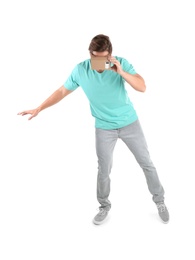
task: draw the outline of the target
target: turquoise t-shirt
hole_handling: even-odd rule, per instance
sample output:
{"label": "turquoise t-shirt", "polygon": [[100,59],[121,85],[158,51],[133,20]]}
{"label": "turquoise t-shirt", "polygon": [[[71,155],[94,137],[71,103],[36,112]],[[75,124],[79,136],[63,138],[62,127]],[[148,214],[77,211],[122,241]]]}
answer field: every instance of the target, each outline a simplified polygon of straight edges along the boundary
{"label": "turquoise t-shirt", "polygon": [[[127,92],[125,88],[125,80],[117,73],[111,70],[106,70],[101,73],[91,69],[90,59],[88,59],[76,65],[71,74],[68,78],[64,84],[64,87],[69,90],[74,90],[79,87],[81,87],[89,100],[91,112],[92,115],[95,119],[95,127],[103,129],[117,129],[128,125],[132,123],[138,119],[137,115],[132,103],[129,98]],[[126,59],[119,57],[115,56],[116,59],[119,60],[123,70],[131,74],[137,74],[133,67]]]}

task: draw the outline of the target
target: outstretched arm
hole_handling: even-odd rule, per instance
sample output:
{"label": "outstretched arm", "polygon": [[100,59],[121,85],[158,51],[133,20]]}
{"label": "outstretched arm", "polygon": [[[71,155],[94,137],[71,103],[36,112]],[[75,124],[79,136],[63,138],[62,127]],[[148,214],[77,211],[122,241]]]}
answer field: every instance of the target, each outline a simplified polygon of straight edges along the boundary
{"label": "outstretched arm", "polygon": [[50,96],[38,107],[34,109],[30,110],[26,110],[18,113],[18,115],[22,115],[23,116],[28,114],[32,115],[27,119],[30,120],[34,117],[38,115],[41,111],[57,103],[61,100],[66,96],[72,92],[73,91],[71,91],[67,89],[63,86],[62,86],[58,89]]}

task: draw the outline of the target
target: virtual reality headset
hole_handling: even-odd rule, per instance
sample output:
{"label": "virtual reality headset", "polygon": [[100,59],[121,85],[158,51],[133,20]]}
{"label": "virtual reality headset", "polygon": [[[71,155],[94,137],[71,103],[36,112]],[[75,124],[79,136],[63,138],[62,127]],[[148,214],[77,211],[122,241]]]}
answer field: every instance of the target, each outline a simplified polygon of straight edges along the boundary
{"label": "virtual reality headset", "polygon": [[91,69],[94,70],[110,70],[111,64],[107,57],[99,57],[91,56]]}

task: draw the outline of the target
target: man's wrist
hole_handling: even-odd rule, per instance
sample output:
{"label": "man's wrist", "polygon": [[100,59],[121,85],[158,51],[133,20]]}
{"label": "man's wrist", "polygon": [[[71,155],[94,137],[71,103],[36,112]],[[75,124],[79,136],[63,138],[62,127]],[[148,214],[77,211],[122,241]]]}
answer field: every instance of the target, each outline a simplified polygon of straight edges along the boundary
{"label": "man's wrist", "polygon": [[44,109],[40,106],[35,109],[39,112],[40,112]]}
{"label": "man's wrist", "polygon": [[121,71],[120,73],[119,71],[120,76],[124,77],[126,72],[122,70]]}

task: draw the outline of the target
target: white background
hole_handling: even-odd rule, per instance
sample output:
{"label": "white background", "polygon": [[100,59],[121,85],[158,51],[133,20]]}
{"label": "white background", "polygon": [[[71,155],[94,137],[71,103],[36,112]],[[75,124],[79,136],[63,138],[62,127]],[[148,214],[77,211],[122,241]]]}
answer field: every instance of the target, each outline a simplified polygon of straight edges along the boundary
{"label": "white background", "polygon": [[[193,1],[188,0],[182,1],[130,0],[112,1],[108,0],[90,1],[82,0],[56,1],[12,1],[7,0],[0,3],[0,116],[1,120],[0,141],[0,260],[85,259],[132,259],[136,260],[147,259],[186,259],[190,260],[195,258],[193,237],[195,229],[194,190],[194,149],[195,145],[194,134],[195,129],[194,120],[194,66],[195,52],[194,27],[195,23]],[[41,112],[37,117],[29,122],[27,117],[17,116],[18,112],[38,106],[51,94],[64,83],[76,64],[88,58],[88,47],[92,38],[100,32],[109,35],[113,45],[113,55],[125,57],[144,78],[148,89],[145,93],[137,92],[127,85],[128,92],[140,119],[148,144],[151,156],[166,192],[166,203],[170,213],[170,223],[166,225],[160,222],[156,207],[148,190],[142,170],[124,144],[119,139],[114,154],[114,162],[111,178],[111,196],[112,208],[107,222],[101,226],[91,224],[99,206],[96,196],[97,161],[95,151],[94,120],[90,113],[88,101],[80,88],[56,105]]]}

